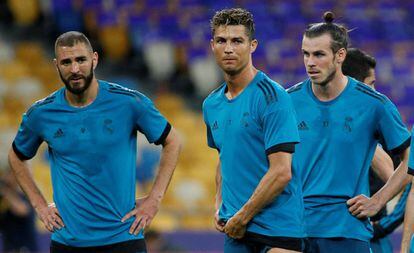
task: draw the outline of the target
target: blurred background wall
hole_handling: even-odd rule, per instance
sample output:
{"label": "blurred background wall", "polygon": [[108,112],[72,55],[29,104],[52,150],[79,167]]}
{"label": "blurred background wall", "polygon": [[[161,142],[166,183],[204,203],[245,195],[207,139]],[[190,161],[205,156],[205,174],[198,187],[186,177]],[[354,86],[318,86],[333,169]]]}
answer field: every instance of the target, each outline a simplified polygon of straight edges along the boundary
{"label": "blurred background wall", "polygon": [[[337,22],[343,23],[351,30],[350,35],[353,47],[359,47],[377,58],[377,89],[389,96],[398,107],[405,121],[410,128],[414,120],[414,51],[414,0],[348,0],[340,1],[318,0],[239,0],[229,1],[199,0],[0,0],[0,163],[2,174],[7,170],[7,152],[21,119],[21,114],[34,102],[62,86],[52,62],[54,41],[59,34],[71,30],[83,31],[89,38],[100,57],[96,73],[98,78],[112,81],[143,92],[155,101],[161,111],[181,133],[185,142],[181,158],[173,180],[159,213],[152,225],[151,237],[157,245],[172,244],[173,248],[196,252],[218,252],[222,250],[223,237],[213,230],[214,176],[218,159],[216,152],[207,148],[204,125],[200,111],[202,99],[223,81],[210,51],[209,42],[211,38],[209,20],[217,10],[227,7],[245,7],[254,14],[259,45],[253,57],[255,66],[268,74],[282,85],[288,87],[306,78],[301,52],[301,40],[303,31],[309,23],[320,22],[324,11],[333,10],[338,18]],[[144,195],[152,181],[160,151],[157,147],[149,145],[141,135],[138,141],[140,148],[137,164],[138,195]],[[36,179],[49,201],[53,200],[48,165],[47,150],[44,146],[32,162]],[[49,234],[38,224],[38,239],[40,252],[48,249]],[[393,238],[400,238],[398,232]]]}

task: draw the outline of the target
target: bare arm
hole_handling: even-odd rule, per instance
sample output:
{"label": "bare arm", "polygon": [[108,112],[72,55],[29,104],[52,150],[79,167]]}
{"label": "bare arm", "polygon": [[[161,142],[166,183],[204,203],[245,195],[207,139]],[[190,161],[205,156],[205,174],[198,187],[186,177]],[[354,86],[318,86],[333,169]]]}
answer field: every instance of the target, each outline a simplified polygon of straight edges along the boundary
{"label": "bare arm", "polygon": [[375,152],[371,165],[373,169],[373,170],[383,182],[387,182],[388,180],[394,172],[394,167],[393,162],[389,155],[379,146],[377,146]]}
{"label": "bare arm", "polygon": [[216,174],[215,178],[216,188],[215,207],[215,226],[218,231],[223,232],[224,232],[224,227],[225,223],[224,222],[219,220],[219,211],[222,201],[222,183],[221,170],[221,166],[220,162],[219,162],[216,168]]}
{"label": "bare arm", "polygon": [[291,159],[292,155],[290,153],[278,152],[268,155],[269,165],[269,170],[263,177],[256,188],[252,195],[242,208],[228,221],[225,227],[225,232],[231,237],[236,238],[242,238],[245,232],[246,226],[251,219],[264,207],[272,201],[282,192],[291,179],[292,174],[291,171]]}
{"label": "bare arm", "polygon": [[138,201],[137,207],[127,214],[122,219],[123,222],[133,216],[137,217],[131,226],[130,233],[138,234],[144,227],[149,225],[157,212],[170,182],[174,171],[178,161],[179,154],[181,150],[181,141],[176,131],[173,127],[162,145],[164,146],[161,153],[160,164],[158,170],[152,189],[147,197]]}
{"label": "bare arm", "polygon": [[353,215],[359,218],[371,217],[377,213],[386,203],[406,186],[410,181],[412,177],[411,175],[407,174],[408,168],[408,160],[410,149],[411,148],[407,148],[401,155],[401,163],[387,182],[381,189],[370,198],[363,195],[359,195],[349,200],[348,199],[349,210]]}
{"label": "bare arm", "polygon": [[57,209],[53,206],[48,204],[45,198],[37,186],[30,172],[28,162],[20,159],[16,154],[13,149],[11,149],[8,157],[10,166],[15,176],[18,183],[28,198],[31,204],[38,215],[40,219],[44,224],[46,229],[53,233],[55,227],[59,229],[64,226],[64,224],[61,218]]}
{"label": "bare arm", "polygon": [[[401,252],[404,253],[408,253],[410,249],[410,245],[411,237],[413,233],[414,229],[414,187],[411,187],[406,204],[405,214],[404,219],[404,224],[403,235],[401,245]],[[412,182],[413,184],[414,182],[414,177]]]}

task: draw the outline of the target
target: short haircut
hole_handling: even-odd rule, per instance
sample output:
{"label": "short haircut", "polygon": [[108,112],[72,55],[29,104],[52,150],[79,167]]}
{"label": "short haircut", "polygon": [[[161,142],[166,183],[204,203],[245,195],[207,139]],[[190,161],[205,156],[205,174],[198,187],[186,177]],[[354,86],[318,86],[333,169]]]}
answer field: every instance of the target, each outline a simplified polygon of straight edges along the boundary
{"label": "short haircut", "polygon": [[76,44],[78,43],[82,43],[86,45],[87,49],[91,52],[93,52],[93,49],[90,42],[86,36],[82,33],[77,31],[70,31],[60,35],[56,40],[55,45],[55,54],[56,56],[57,48],[60,47],[64,47],[64,46],[68,47],[72,47]]}
{"label": "short haircut", "polygon": [[376,65],[376,61],[374,57],[371,56],[365,52],[359,49],[355,48],[350,48],[347,53],[345,61],[343,62],[342,69],[343,74],[350,76],[362,82],[369,76],[370,69],[375,69]]}
{"label": "short haircut", "polygon": [[215,32],[218,27],[222,25],[226,26],[227,25],[243,25],[246,29],[246,34],[250,40],[253,40],[255,36],[255,28],[253,16],[250,12],[244,9],[240,8],[232,8],[228,9],[224,9],[219,11],[215,13],[210,22],[211,30],[213,38],[215,33]]}
{"label": "short haircut", "polygon": [[318,23],[309,24],[303,35],[308,38],[313,38],[321,36],[328,33],[331,37],[331,50],[335,53],[342,48],[347,49],[349,42],[348,30],[344,25],[335,23],[333,22],[335,15],[331,12],[325,12],[323,16],[324,22]]}

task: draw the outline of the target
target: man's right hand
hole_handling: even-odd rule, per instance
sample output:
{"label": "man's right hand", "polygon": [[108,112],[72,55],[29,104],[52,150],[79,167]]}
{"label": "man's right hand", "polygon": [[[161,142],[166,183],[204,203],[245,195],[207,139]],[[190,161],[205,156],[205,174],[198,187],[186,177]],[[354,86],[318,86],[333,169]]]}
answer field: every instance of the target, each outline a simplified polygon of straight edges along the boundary
{"label": "man's right hand", "polygon": [[226,223],[222,220],[219,217],[219,211],[218,209],[215,213],[214,219],[215,221],[215,228],[220,232],[224,232],[224,228]]}
{"label": "man's right hand", "polygon": [[48,231],[53,232],[56,230],[54,229],[60,229],[65,226],[57,208],[56,207],[55,203],[51,203],[47,206],[45,206],[36,210],[38,215],[40,219],[43,223],[45,227]]}

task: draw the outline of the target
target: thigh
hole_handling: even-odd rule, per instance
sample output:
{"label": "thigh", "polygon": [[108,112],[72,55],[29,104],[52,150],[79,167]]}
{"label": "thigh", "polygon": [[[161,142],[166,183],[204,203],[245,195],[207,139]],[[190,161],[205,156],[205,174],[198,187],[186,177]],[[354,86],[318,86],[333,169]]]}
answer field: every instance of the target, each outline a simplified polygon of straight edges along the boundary
{"label": "thigh", "polygon": [[268,253],[298,253],[303,251],[298,251],[290,250],[279,248],[273,248],[269,249],[265,252]]}
{"label": "thigh", "polygon": [[342,238],[316,238],[316,250],[311,253],[333,253],[331,252],[340,253],[371,253],[369,242],[362,241],[354,239]]}
{"label": "thigh", "polygon": [[237,240],[230,237],[226,235],[225,237],[224,248],[224,253],[250,253],[254,251],[252,247],[242,240]]}

